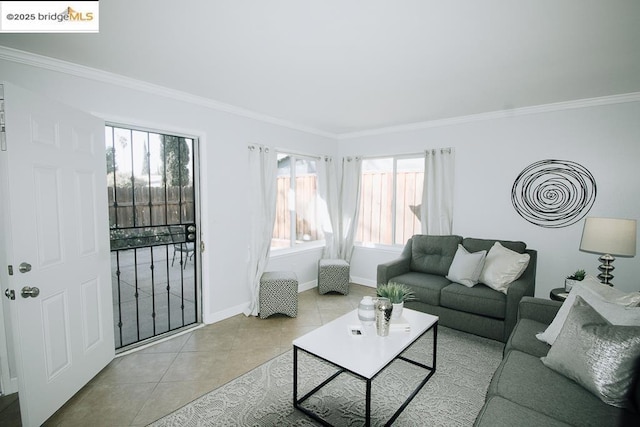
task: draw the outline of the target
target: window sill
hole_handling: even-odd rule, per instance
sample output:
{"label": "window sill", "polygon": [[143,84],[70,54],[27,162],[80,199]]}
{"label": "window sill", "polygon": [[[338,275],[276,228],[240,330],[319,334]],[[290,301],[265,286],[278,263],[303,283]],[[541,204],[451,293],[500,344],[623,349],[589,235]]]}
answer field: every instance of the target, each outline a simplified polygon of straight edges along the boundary
{"label": "window sill", "polygon": [[403,249],[405,245],[395,245],[375,244],[369,243],[365,244],[356,242],[355,247],[360,250],[371,250],[388,252],[395,253],[400,253]]}
{"label": "window sill", "polygon": [[298,254],[306,252],[315,251],[325,247],[325,242],[323,239],[322,241],[312,242],[298,245],[294,247],[271,250],[270,254],[270,258],[276,258],[293,254]]}

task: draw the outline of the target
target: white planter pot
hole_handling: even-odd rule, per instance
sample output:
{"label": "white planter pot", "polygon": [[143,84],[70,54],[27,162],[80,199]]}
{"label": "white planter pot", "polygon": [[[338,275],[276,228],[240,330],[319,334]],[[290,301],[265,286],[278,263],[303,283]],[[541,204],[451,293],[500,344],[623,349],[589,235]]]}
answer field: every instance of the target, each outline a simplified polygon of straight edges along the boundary
{"label": "white planter pot", "polygon": [[573,286],[581,281],[573,279],[567,279],[569,278],[565,279],[565,290],[566,292],[570,292]]}
{"label": "white planter pot", "polygon": [[394,303],[393,306],[392,314],[391,318],[394,319],[399,319],[402,315],[403,308],[404,306],[404,302],[400,302],[402,303]]}

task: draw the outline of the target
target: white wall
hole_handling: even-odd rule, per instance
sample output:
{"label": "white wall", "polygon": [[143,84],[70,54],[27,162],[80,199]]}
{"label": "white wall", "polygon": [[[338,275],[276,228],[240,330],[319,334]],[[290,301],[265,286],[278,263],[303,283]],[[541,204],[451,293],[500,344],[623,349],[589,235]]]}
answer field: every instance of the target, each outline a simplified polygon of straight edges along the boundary
{"label": "white wall", "polygon": [[[538,252],[536,296],[548,298],[550,289],[563,286],[564,278],[578,268],[585,268],[589,274],[597,275],[598,256],[578,251],[584,220],[564,228],[550,229],[530,224],[517,214],[511,203],[511,188],[517,175],[531,163],[545,159],[571,160],[582,164],[594,175],[597,185],[597,199],[588,215],[640,219],[640,102],[622,103],[499,118],[399,132],[342,139],[339,148],[340,155],[378,155],[419,152],[427,148],[456,147],[455,203],[453,233],[469,237],[521,240]],[[371,284],[375,284],[376,264],[394,258],[400,252],[357,247],[352,262],[352,274]],[[618,258],[614,263],[614,286],[627,291],[640,291],[640,253],[634,258]]]}
{"label": "white wall", "polygon": [[[247,143],[256,143],[301,153],[334,155],[337,149],[337,140],[224,112],[192,103],[177,100],[126,87],[5,60],[0,60],[0,79],[44,95],[111,121],[195,135],[200,138],[202,232],[206,248],[202,256],[204,310],[203,315],[205,322],[212,322],[240,312],[251,298],[247,284],[248,234],[246,227],[251,206],[247,196]],[[306,281],[311,280],[319,255],[311,251],[311,256],[292,256],[292,264],[286,269],[295,271]],[[282,256],[276,261],[281,265],[288,264],[288,257]]]}
{"label": "white wall", "polygon": [[272,252],[267,267],[267,271],[278,271],[280,270],[295,271],[298,281],[299,291],[311,289],[317,285],[317,267],[318,261],[322,256],[323,247],[319,247],[312,249],[284,254],[277,252]]}
{"label": "white wall", "polygon": [[[247,223],[250,204],[246,196],[247,143],[257,143],[310,154],[375,155],[418,152],[424,149],[451,146],[456,148],[456,184],[454,232],[465,236],[522,240],[538,252],[537,296],[547,297],[550,289],[562,285],[564,277],[578,268],[585,268],[591,274],[597,274],[597,256],[578,252],[582,222],[561,229],[545,229],[528,223],[517,214],[511,205],[510,192],[514,179],[523,168],[538,160],[553,158],[572,160],[582,164],[594,174],[598,187],[597,199],[589,215],[640,218],[640,170],[636,165],[640,157],[640,101],[470,122],[339,140],[240,116],[120,85],[107,83],[6,60],[0,60],[0,78],[113,121],[191,134],[200,137],[201,159],[202,233],[207,248],[202,255],[205,321],[215,321],[239,312],[245,307],[250,295],[246,282],[248,237]],[[352,259],[351,276],[357,282],[375,286],[376,265],[393,258],[400,250],[357,248]],[[308,287],[315,279],[319,250],[273,257],[268,269],[288,269],[296,271],[302,287]],[[640,256],[630,259],[617,258],[614,283],[618,288],[629,290],[640,290]]]}

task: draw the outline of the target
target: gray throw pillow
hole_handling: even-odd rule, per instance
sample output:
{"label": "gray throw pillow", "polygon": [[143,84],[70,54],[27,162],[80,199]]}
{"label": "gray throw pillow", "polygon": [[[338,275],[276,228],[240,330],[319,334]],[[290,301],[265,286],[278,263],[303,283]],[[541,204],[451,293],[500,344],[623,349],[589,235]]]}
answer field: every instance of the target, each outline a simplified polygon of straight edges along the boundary
{"label": "gray throw pillow", "polygon": [[478,252],[470,253],[461,245],[459,244],[455,255],[446,278],[453,282],[459,283],[468,287],[472,287],[478,283],[480,274],[482,271],[487,252],[484,250]]}
{"label": "gray throw pillow", "polygon": [[612,325],[579,296],[577,296],[558,337],[546,356],[541,359],[546,366],[577,382],[606,403],[618,407],[630,407],[629,399],[636,368],[640,359],[640,326],[620,326]]}

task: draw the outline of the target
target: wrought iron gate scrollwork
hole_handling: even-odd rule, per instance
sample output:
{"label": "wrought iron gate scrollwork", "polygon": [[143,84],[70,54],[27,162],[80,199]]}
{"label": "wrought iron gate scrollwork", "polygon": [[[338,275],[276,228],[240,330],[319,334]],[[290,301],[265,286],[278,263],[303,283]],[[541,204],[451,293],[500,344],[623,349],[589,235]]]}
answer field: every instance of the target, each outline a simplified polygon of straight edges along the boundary
{"label": "wrought iron gate scrollwork", "polygon": [[121,349],[158,336],[166,334],[197,322],[199,301],[196,270],[198,260],[196,253],[197,228],[194,177],[194,139],[107,125],[107,171],[110,185],[108,189],[113,281],[113,296],[116,344],[116,349]]}

